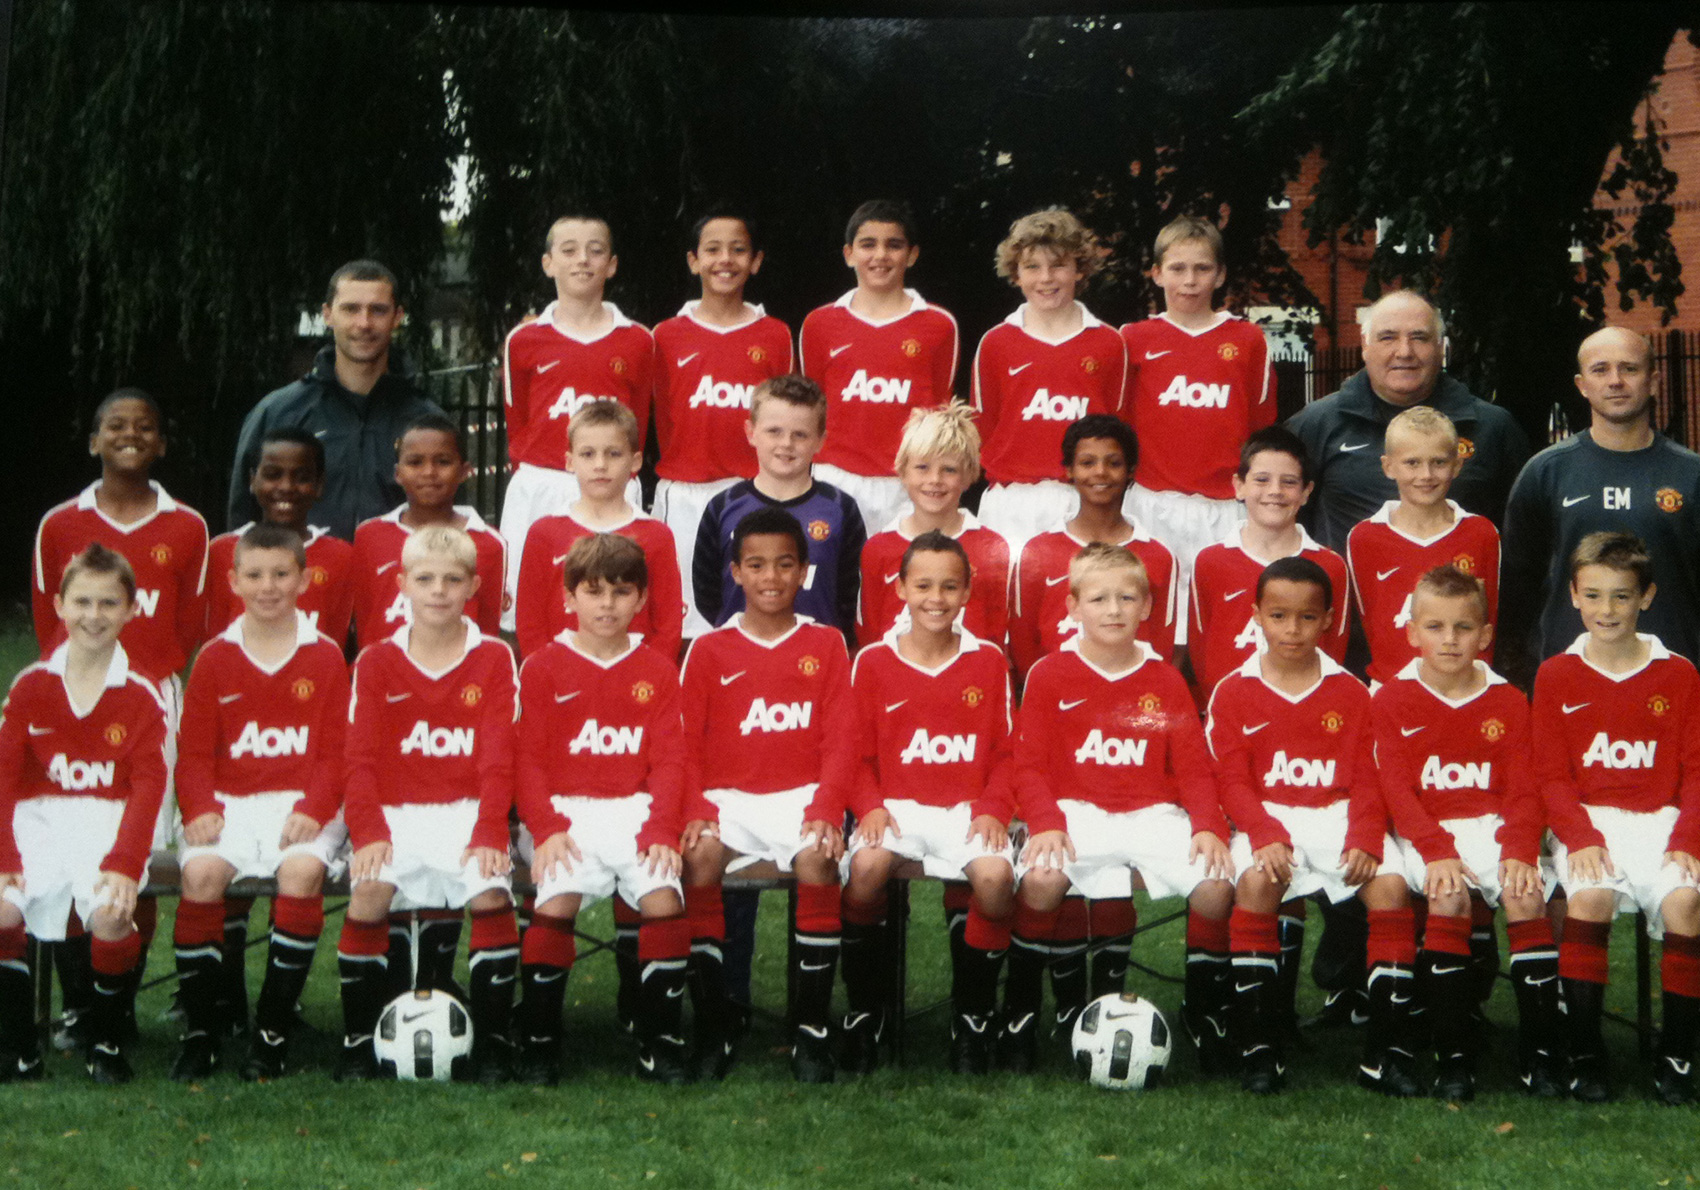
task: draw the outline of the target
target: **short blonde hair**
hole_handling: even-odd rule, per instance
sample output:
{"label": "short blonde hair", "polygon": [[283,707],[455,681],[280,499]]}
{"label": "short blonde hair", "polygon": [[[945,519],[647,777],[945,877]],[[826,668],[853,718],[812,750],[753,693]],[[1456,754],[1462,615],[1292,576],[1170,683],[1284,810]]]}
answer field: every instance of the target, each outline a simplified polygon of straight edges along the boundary
{"label": "short blonde hair", "polygon": [[959,460],[967,484],[973,484],[981,475],[980,455],[982,440],[974,423],[977,413],[966,404],[952,401],[940,406],[913,409],[906,421],[894,461],[894,469],[899,475],[910,462],[930,458],[947,458]]}
{"label": "short blonde hair", "polygon": [[[1389,421],[1384,434],[1384,442],[1390,443],[1398,436],[1402,435],[1440,438],[1448,441],[1455,450],[1460,439],[1456,427],[1448,416],[1431,406],[1419,404],[1401,411]],[[1384,446],[1384,452],[1389,451],[1388,447]]]}
{"label": "short blonde hair", "polygon": [[635,452],[640,449],[641,433],[635,414],[627,407],[618,401],[609,399],[598,399],[587,404],[571,417],[568,424],[568,443],[570,451],[576,435],[582,429],[599,426],[615,427],[623,431],[631,449]]}
{"label": "short blonde hair", "polygon": [[777,401],[797,407],[814,409],[817,413],[819,428],[824,434],[826,427],[828,402],[824,392],[816,382],[798,373],[785,373],[760,382],[752,392],[749,419],[753,425],[763,402]]}
{"label": "short blonde hair", "polygon": [[1088,575],[1115,570],[1126,570],[1132,572],[1143,596],[1150,597],[1149,574],[1140,558],[1125,546],[1099,542],[1089,544],[1076,553],[1070,563],[1068,576],[1070,593],[1078,598],[1081,585]]}
{"label": "short blonde hair", "polygon": [[404,543],[401,554],[401,564],[404,572],[410,571],[427,557],[434,556],[445,557],[461,567],[469,576],[477,573],[477,550],[472,538],[463,530],[450,525],[429,525],[412,532]]}
{"label": "short blonde hair", "polygon": [[1420,599],[1425,595],[1441,598],[1467,598],[1473,600],[1478,614],[1485,623],[1489,618],[1489,608],[1485,587],[1479,579],[1448,562],[1426,572],[1415,585],[1412,603],[1413,618]]}
{"label": "short blonde hair", "polygon": [[995,253],[996,274],[1016,285],[1020,265],[1027,252],[1037,249],[1049,250],[1061,258],[1072,259],[1079,273],[1078,289],[1101,267],[1103,254],[1097,236],[1065,208],[1052,207],[1020,217],[1011,224],[1009,234],[998,246]]}
{"label": "short blonde hair", "polygon": [[566,224],[572,222],[592,223],[601,225],[607,240],[610,253],[613,253],[613,240],[611,224],[600,215],[591,213],[567,213],[556,218],[550,225],[546,234],[545,253],[552,251],[558,231]]}
{"label": "short blonde hair", "polygon": [[1152,261],[1155,267],[1161,267],[1167,252],[1179,243],[1189,241],[1203,242],[1209,246],[1219,268],[1223,266],[1224,244],[1220,230],[1215,224],[1195,216],[1183,215],[1173,220],[1160,230],[1154,241]]}

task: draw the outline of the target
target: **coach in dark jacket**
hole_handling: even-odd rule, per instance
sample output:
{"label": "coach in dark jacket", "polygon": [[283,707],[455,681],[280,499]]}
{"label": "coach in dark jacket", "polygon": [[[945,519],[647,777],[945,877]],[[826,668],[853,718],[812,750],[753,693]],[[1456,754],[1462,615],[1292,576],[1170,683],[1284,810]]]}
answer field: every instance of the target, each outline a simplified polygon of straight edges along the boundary
{"label": "coach in dark jacket", "polygon": [[1288,426],[1304,441],[1316,471],[1316,489],[1306,513],[1312,532],[1325,545],[1344,555],[1349,530],[1398,495],[1395,484],[1382,473],[1381,461],[1386,423],[1405,408],[1426,403],[1448,416],[1457,427],[1465,462],[1449,494],[1463,507],[1501,524],[1510,488],[1530,453],[1529,439],[1507,411],[1470,393],[1464,385],[1440,371],[1444,328],[1439,311],[1417,293],[1396,290],[1367,308],[1362,315],[1364,369],[1348,378],[1338,391],[1311,404],[1289,419]]}
{"label": "coach in dark jacket", "polygon": [[227,508],[230,529],[257,519],[260,511],[250,492],[249,481],[266,431],[283,426],[307,428],[322,441],[326,454],[325,489],[310,515],[310,521],[349,541],[359,521],[387,512],[403,501],[403,492],[394,479],[396,456],[394,444],[403,428],[421,415],[442,413],[409,375],[392,369],[391,340],[403,317],[393,273],[376,261],[362,260],[345,265],[332,276],[321,313],[334,342],[320,350],[308,375],[265,396],[249,413],[238,437]]}

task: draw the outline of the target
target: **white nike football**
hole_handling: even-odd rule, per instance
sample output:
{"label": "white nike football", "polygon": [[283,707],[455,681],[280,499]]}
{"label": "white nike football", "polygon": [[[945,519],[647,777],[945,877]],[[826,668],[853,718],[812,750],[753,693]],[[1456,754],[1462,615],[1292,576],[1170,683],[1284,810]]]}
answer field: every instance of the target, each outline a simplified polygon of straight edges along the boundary
{"label": "white nike football", "polygon": [[1159,1084],[1172,1052],[1171,1033],[1165,1019],[1152,1002],[1131,994],[1109,994],[1089,1003],[1076,1021],[1071,1039],[1076,1071],[1094,1086],[1120,1090],[1150,1089]]}
{"label": "white nike football", "polygon": [[426,989],[404,993],[386,1006],[380,1016],[373,1044],[379,1068],[400,1081],[449,1081],[469,1057],[472,1047],[472,1029],[468,1011],[455,997],[443,991]]}

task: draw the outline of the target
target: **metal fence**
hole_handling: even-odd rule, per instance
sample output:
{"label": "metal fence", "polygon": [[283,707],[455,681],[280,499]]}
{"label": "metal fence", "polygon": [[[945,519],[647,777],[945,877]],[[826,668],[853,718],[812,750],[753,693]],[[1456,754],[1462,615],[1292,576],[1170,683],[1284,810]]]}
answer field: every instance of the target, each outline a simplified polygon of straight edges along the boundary
{"label": "metal fence", "polygon": [[494,360],[427,371],[423,377],[425,391],[461,428],[467,461],[473,469],[461,497],[494,526],[508,477],[506,431],[502,396]]}

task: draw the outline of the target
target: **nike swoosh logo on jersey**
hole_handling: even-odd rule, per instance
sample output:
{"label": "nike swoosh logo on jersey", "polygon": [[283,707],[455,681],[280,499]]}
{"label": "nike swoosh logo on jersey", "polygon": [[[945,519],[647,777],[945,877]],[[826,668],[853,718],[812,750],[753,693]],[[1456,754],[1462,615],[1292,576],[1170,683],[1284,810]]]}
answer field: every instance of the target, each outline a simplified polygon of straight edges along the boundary
{"label": "nike swoosh logo on jersey", "polygon": [[1069,575],[1066,574],[1054,577],[1047,577],[1045,580],[1045,586],[1050,587],[1058,584],[1067,580]]}
{"label": "nike swoosh logo on jersey", "polygon": [[894,703],[885,705],[885,711],[888,713],[892,712],[906,704],[908,700],[904,699]]}
{"label": "nike swoosh logo on jersey", "polygon": [[399,561],[392,561],[381,565],[377,568],[375,573],[382,574],[398,565]]}
{"label": "nike swoosh logo on jersey", "polygon": [[1008,373],[1009,376],[1014,376],[1025,370],[1031,366],[1031,361],[1018,366],[1009,368]]}
{"label": "nike swoosh logo on jersey", "polygon": [[569,554],[563,553],[564,554],[552,558],[551,566],[559,566],[563,564],[568,555]]}
{"label": "nike swoosh logo on jersey", "polygon": [[1414,727],[1401,727],[1401,733],[1403,737],[1408,738],[1424,730],[1426,725]]}
{"label": "nike swoosh logo on jersey", "polygon": [[394,694],[386,695],[386,701],[390,703],[396,703],[411,697],[411,692],[406,692],[399,694]]}
{"label": "nike swoosh logo on jersey", "polygon": [[1341,444],[1339,448],[1340,453],[1348,453],[1367,448],[1372,444],[1367,443],[1349,444]]}
{"label": "nike swoosh logo on jersey", "polygon": [[730,675],[724,675],[720,677],[720,684],[724,687],[729,685],[734,681],[743,676],[748,671],[740,671]]}
{"label": "nike swoosh logo on jersey", "polygon": [[700,352],[694,352],[684,357],[681,357],[676,360],[676,366],[681,368],[685,366],[700,355]]}
{"label": "nike swoosh logo on jersey", "polygon": [[901,572],[896,572],[885,576],[883,581],[887,585],[895,582],[900,576]]}
{"label": "nike swoosh logo on jersey", "polygon": [[1269,721],[1264,722],[1256,725],[1242,725],[1242,731],[1245,736],[1251,736],[1262,730],[1269,725]]}
{"label": "nike swoosh logo on jersey", "polygon": [[1398,571],[1400,567],[1396,566],[1387,571],[1376,571],[1377,581],[1386,581],[1387,578]]}
{"label": "nike swoosh logo on jersey", "polygon": [[218,697],[218,701],[220,705],[226,705],[240,699],[243,696],[241,692]]}
{"label": "nike swoosh logo on jersey", "polygon": [[1585,703],[1572,705],[1568,704],[1563,704],[1561,709],[1566,716],[1592,704],[1585,702]]}
{"label": "nike swoosh logo on jersey", "polygon": [[29,734],[33,736],[48,734],[55,730],[51,727],[39,727],[33,724],[28,727]]}
{"label": "nike swoosh logo on jersey", "polygon": [[559,364],[561,360],[554,360],[538,365],[536,372],[540,375],[550,370]]}
{"label": "nike swoosh logo on jersey", "polygon": [[1568,497],[1562,498],[1562,507],[1566,508],[1590,498],[1591,494],[1580,495],[1582,496]]}
{"label": "nike swoosh logo on jersey", "polygon": [[579,696],[582,691],[574,691],[563,695],[559,694],[555,695],[555,700],[557,704],[569,701]]}
{"label": "nike swoosh logo on jersey", "polygon": [[1226,593],[1224,597],[1224,602],[1230,602],[1245,593],[1249,589],[1243,588]]}
{"label": "nike swoosh logo on jersey", "polygon": [[1165,351],[1151,352],[1149,351],[1145,352],[1145,360],[1148,361],[1154,360],[1170,354],[1170,350],[1163,350]]}
{"label": "nike swoosh logo on jersey", "polygon": [[1067,711],[1083,704],[1087,700],[1083,698],[1071,701],[1059,701],[1058,706],[1059,711]]}
{"label": "nike swoosh logo on jersey", "polygon": [[835,358],[840,354],[850,349],[853,344],[846,344],[829,350],[829,358]]}

